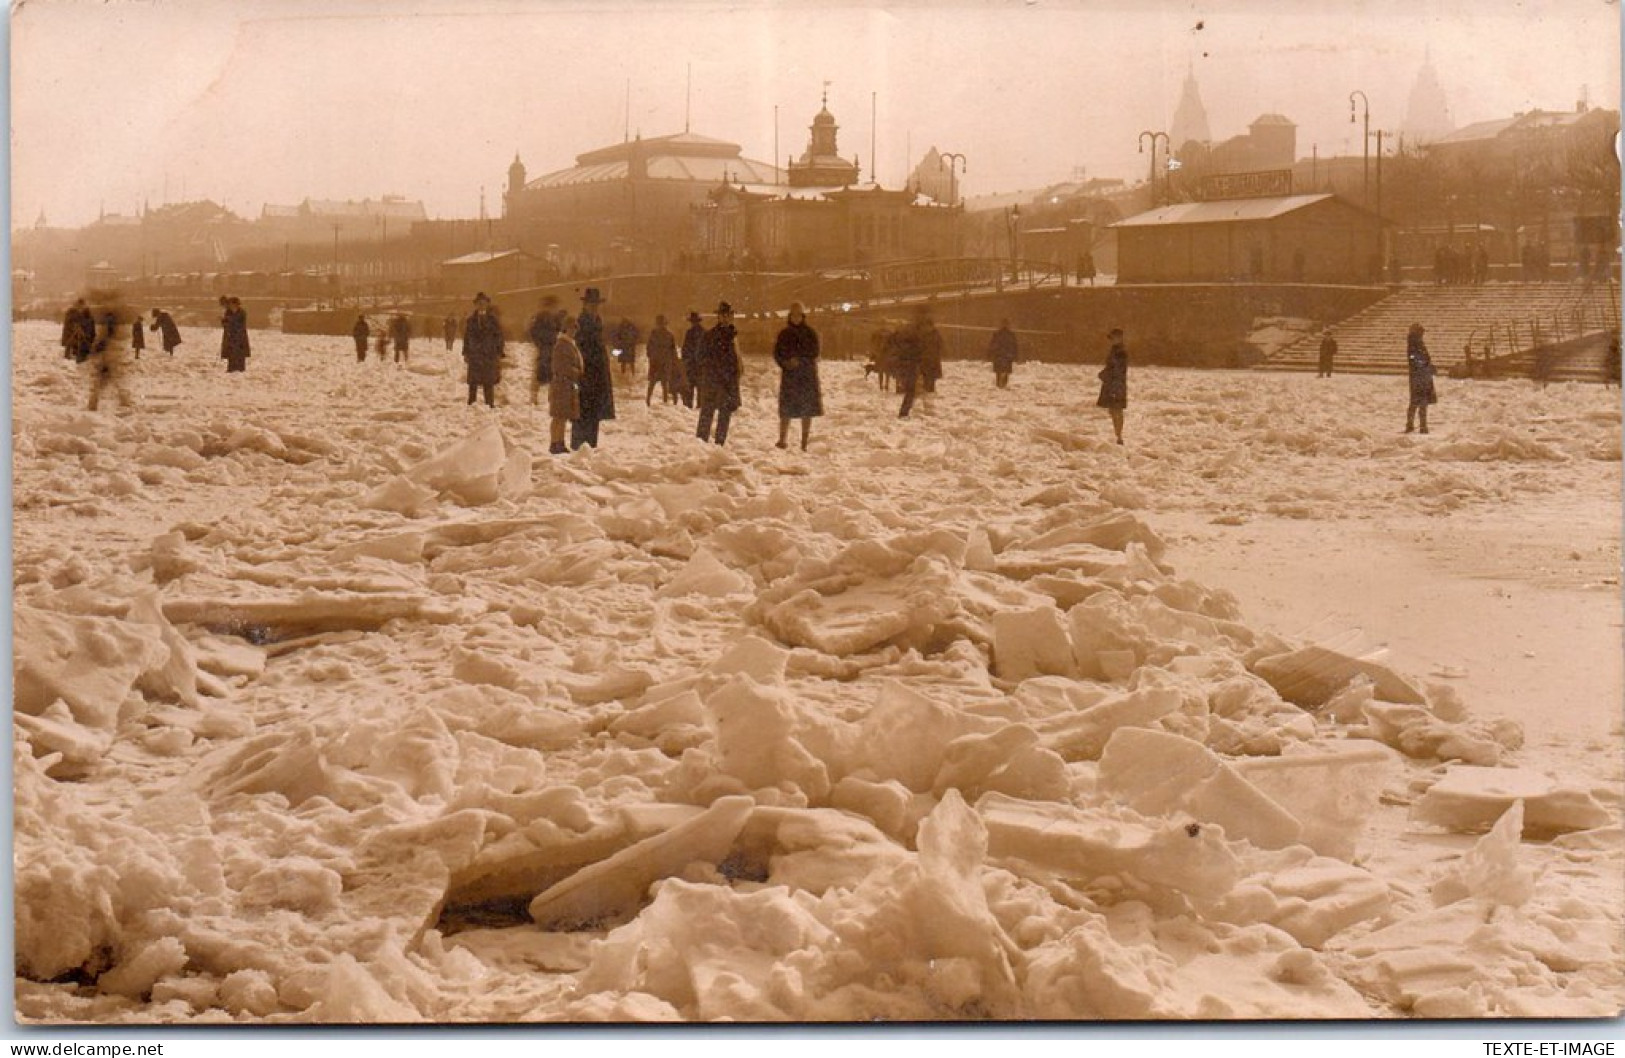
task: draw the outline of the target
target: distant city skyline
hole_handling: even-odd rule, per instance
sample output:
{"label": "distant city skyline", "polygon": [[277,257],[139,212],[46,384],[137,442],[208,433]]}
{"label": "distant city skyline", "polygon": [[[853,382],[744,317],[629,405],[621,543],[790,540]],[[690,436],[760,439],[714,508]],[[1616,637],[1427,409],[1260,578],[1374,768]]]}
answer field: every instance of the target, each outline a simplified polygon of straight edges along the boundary
{"label": "distant city skyline", "polygon": [[532,178],[573,165],[576,155],[640,134],[650,137],[691,130],[740,144],[744,156],[780,165],[803,150],[826,83],[844,158],[858,157],[862,178],[897,188],[930,147],[966,155],[959,191],[966,197],[1040,188],[1075,176],[1145,179],[1139,132],[1169,130],[1187,76],[1194,73],[1214,142],[1243,134],[1258,115],[1278,112],[1298,125],[1298,155],[1360,154],[1360,125],[1349,122],[1351,91],[1370,100],[1371,130],[1401,131],[1419,70],[1430,61],[1455,127],[1525,111],[1619,106],[1619,8],[1599,0],[1535,0],[1485,11],[1473,3],[1384,0],[1283,10],[1260,1],[1123,3],[795,2],[734,10],[703,0],[544,2],[251,0],[233,5],[197,0],[111,5],[85,0],[38,0],[14,8],[9,26],[12,63],[11,226],[47,221],[66,228],[183,199],[212,199],[246,218],[305,199],[374,200],[393,193],[424,204],[430,217],[457,218],[499,213],[507,168],[517,152]]}

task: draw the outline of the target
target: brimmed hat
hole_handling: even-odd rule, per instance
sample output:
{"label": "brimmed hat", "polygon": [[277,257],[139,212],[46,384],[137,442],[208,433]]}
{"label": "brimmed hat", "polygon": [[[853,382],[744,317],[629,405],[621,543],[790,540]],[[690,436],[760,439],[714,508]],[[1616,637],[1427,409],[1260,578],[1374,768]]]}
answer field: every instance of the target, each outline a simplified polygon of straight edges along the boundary
{"label": "brimmed hat", "polygon": [[697,323],[703,322],[701,315],[696,311],[691,311],[687,317],[688,322]]}
{"label": "brimmed hat", "polygon": [[477,293],[473,299],[475,303],[484,302],[489,303],[490,299],[487,294],[482,291]]}
{"label": "brimmed hat", "polygon": [[731,305],[726,301],[722,301],[717,305],[716,314],[727,314],[731,315],[733,312]]}
{"label": "brimmed hat", "polygon": [[584,304],[600,304],[605,301],[599,289],[595,287],[588,287],[584,292],[582,296],[582,300]]}

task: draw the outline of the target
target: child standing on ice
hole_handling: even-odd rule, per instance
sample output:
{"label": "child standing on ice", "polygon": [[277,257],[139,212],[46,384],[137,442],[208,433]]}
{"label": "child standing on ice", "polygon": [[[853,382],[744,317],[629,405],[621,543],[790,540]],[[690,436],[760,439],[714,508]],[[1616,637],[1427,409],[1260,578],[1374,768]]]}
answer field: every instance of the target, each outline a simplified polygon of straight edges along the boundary
{"label": "child standing on ice", "polygon": [[1119,328],[1114,328],[1107,334],[1111,344],[1104,366],[1098,374],[1101,384],[1097,405],[1108,410],[1113,427],[1116,443],[1122,446],[1125,412],[1127,401],[1127,381],[1128,359],[1123,340],[1124,332]]}

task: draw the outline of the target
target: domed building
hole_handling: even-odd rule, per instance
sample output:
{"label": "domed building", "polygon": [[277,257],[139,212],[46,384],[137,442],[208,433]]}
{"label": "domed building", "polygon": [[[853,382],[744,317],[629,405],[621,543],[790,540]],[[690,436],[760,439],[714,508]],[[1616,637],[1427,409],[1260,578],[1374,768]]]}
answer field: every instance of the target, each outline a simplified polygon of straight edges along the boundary
{"label": "domed building", "polygon": [[504,226],[515,247],[552,259],[563,268],[585,272],[658,270],[673,267],[691,239],[693,207],[707,201],[712,191],[725,181],[772,185],[784,182],[784,173],[772,165],[743,157],[738,144],[686,132],[648,139],[640,137],[578,155],[574,166],[530,179],[518,155],[509,168],[507,189],[503,197]]}

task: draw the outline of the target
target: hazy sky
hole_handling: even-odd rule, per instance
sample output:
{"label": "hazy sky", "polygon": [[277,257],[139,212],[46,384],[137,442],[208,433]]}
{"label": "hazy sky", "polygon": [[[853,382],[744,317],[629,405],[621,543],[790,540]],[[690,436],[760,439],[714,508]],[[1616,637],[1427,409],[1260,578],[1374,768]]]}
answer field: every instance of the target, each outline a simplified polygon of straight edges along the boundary
{"label": "hazy sky", "polygon": [[1281,112],[1298,124],[1299,155],[1360,153],[1359,126],[1349,122],[1351,90],[1369,97],[1372,129],[1399,130],[1423,55],[1431,54],[1457,126],[1530,108],[1571,109],[1585,88],[1593,105],[1619,107],[1619,5],[1601,0],[1227,0],[952,0],[719,3],[701,0],[17,0],[10,18],[13,224],[31,224],[42,209],[52,225],[77,226],[108,213],[207,196],[252,219],[264,204],[399,194],[423,201],[432,217],[477,216],[482,190],[493,215],[515,151],[534,178],[631,132],[654,136],[691,131],[741,144],[747,157],[768,161],[778,158],[801,153],[826,80],[842,153],[895,187],[929,146],[967,156],[960,187],[968,195],[1039,187],[1074,175],[1144,178],[1138,133],[1168,129],[1187,69],[1194,67],[1215,140],[1241,134],[1259,113]]}

